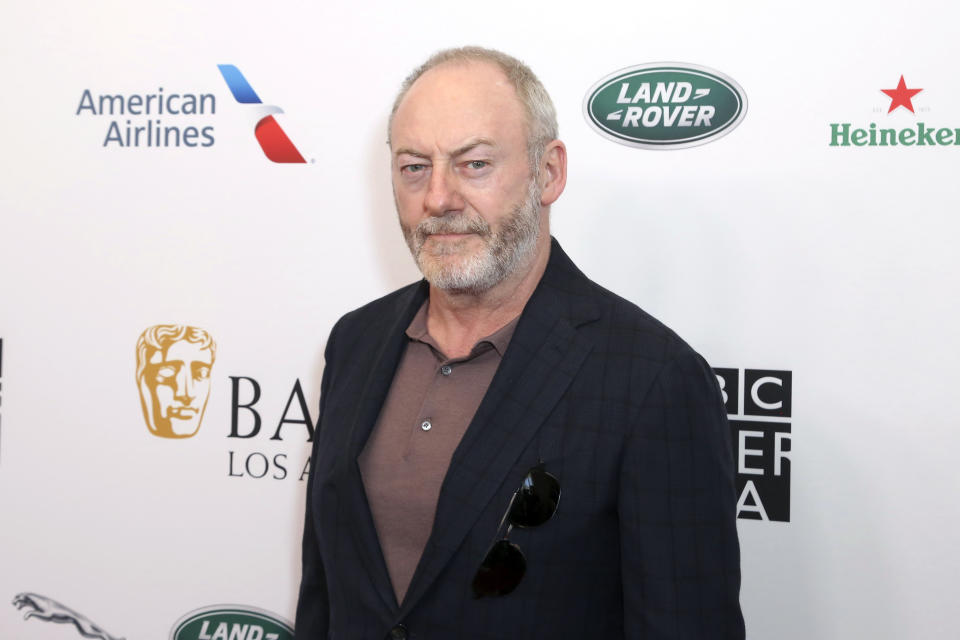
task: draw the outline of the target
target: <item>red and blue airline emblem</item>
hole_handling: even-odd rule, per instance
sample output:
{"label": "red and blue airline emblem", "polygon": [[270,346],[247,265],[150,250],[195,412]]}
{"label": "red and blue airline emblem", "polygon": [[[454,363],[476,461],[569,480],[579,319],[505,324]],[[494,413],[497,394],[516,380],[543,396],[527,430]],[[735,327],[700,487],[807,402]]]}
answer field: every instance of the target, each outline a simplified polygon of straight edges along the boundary
{"label": "red and blue airline emblem", "polygon": [[[268,114],[257,121],[254,130],[255,136],[267,158],[275,163],[305,163],[306,161],[272,115],[269,113],[283,113],[281,108],[267,105]],[[261,100],[237,67],[229,64],[220,64],[218,68],[235,99],[242,104],[262,104]]]}

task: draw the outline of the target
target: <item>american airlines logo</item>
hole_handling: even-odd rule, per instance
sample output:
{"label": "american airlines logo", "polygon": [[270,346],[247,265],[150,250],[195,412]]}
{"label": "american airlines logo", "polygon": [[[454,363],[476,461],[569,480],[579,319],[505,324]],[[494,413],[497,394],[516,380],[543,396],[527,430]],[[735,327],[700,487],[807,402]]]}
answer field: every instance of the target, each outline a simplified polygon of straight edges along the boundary
{"label": "american airlines logo", "polygon": [[218,68],[231,92],[238,103],[246,105],[260,105],[255,112],[258,117],[254,129],[254,134],[266,157],[275,163],[307,163],[304,158],[273,116],[273,114],[283,113],[283,109],[274,105],[265,105],[241,72],[236,66],[229,64],[220,64]]}

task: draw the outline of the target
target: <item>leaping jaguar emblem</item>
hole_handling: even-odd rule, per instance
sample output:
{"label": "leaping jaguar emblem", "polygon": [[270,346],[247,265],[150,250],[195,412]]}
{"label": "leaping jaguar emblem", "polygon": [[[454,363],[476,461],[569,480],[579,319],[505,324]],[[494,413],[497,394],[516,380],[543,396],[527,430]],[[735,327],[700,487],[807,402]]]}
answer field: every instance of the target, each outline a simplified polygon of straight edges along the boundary
{"label": "leaping jaguar emblem", "polygon": [[16,595],[11,603],[19,610],[25,608],[24,619],[36,618],[47,621],[59,623],[72,623],[83,637],[104,640],[125,640],[111,635],[84,616],[52,599],[33,593],[24,592]]}

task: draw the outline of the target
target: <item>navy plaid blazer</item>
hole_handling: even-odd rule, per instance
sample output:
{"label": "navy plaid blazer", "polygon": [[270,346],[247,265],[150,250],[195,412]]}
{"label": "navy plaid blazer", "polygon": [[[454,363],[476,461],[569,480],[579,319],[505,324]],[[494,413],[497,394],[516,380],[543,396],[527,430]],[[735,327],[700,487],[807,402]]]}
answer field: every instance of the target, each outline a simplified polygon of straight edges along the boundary
{"label": "navy plaid blazer", "polygon": [[[739,603],[740,574],[730,433],[716,380],[707,363],[673,332],[634,305],[585,278],[554,240],[544,276],[527,304],[495,377],[453,456],[439,496],[434,526],[403,602],[397,603],[384,562],[356,460],[374,425],[406,343],[404,331],[429,292],[425,281],[405,287],[344,316],[333,328],[326,348],[319,423],[314,440],[303,537],[302,574],[296,617],[296,640],[435,639],[743,639],[745,631]],[[520,546],[527,560],[527,573],[514,592],[502,597],[473,598],[471,583],[511,498],[527,471],[541,459],[561,484],[562,496],[556,514],[541,527],[512,530],[510,540]]]}

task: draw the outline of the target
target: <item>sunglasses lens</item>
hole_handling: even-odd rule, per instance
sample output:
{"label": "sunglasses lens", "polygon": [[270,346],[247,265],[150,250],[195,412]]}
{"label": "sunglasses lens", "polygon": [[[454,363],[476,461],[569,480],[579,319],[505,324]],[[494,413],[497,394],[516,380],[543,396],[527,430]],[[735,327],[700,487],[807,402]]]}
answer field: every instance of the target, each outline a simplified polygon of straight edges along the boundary
{"label": "sunglasses lens", "polygon": [[526,567],[526,561],[518,546],[505,539],[497,542],[491,547],[473,581],[473,590],[476,597],[493,596],[501,596],[512,592],[524,576]]}
{"label": "sunglasses lens", "polygon": [[510,510],[509,517],[509,522],[515,526],[524,527],[534,527],[545,523],[556,511],[560,497],[560,488],[559,481],[549,473],[539,468],[533,468],[525,477]]}

